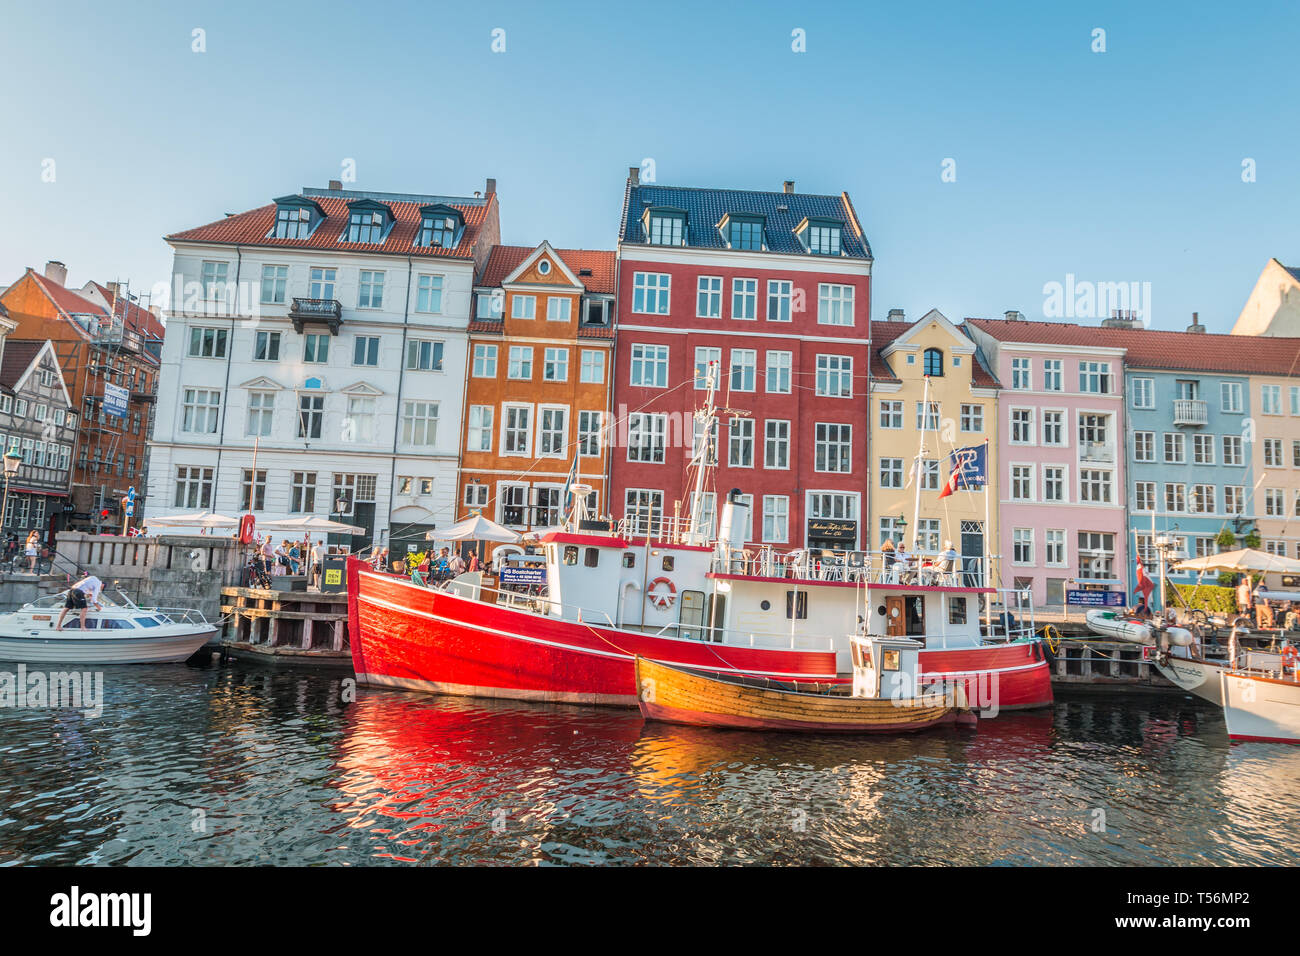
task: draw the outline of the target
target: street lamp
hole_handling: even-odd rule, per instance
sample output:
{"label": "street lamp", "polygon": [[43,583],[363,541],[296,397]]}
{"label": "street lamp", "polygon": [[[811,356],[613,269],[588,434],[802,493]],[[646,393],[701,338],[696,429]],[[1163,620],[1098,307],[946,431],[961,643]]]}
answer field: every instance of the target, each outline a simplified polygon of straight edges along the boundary
{"label": "street lamp", "polygon": [[906,515],[900,514],[895,521],[895,525],[899,535],[899,542],[901,543],[905,541],[905,534],[907,523],[905,516]]}
{"label": "street lamp", "polygon": [[22,455],[11,450],[3,456],[4,484],[3,498],[0,502],[0,528],[4,525],[7,518],[7,501],[10,481],[17,472],[23,461]]}

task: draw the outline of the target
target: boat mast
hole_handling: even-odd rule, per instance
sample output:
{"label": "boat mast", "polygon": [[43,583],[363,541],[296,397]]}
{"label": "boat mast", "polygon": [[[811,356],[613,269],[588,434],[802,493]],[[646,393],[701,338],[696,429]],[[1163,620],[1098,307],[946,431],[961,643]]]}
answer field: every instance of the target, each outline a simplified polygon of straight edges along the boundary
{"label": "boat mast", "polygon": [[[703,422],[702,438],[694,452],[691,465],[695,469],[694,484],[687,535],[687,540],[692,543],[705,543],[706,536],[701,526],[703,514],[703,498],[710,461],[710,448],[717,412],[715,401],[716,378],[719,364],[715,359],[707,363],[705,371],[706,393],[703,407],[694,412],[693,421]],[[694,446],[695,439],[692,433],[691,439]],[[715,518],[717,509],[715,500]]]}
{"label": "boat mast", "polygon": [[[919,543],[919,524],[921,485],[923,481],[923,469],[926,429],[929,416],[929,405],[930,375],[924,375],[924,383],[923,400],[921,406],[921,425],[917,455],[914,462],[914,479],[916,484],[914,496],[914,520],[913,524],[914,544]],[[906,548],[906,541],[902,544]],[[914,552],[920,549],[914,548]]]}

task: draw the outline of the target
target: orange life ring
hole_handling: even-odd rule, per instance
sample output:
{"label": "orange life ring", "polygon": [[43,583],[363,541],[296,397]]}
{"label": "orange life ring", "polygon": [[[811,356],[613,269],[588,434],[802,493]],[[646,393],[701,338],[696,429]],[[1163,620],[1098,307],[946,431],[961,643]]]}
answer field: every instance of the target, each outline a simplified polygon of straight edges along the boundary
{"label": "orange life ring", "polygon": [[1298,658],[1300,658],[1300,651],[1293,645],[1289,645],[1281,651],[1281,662],[1284,668],[1295,668]]}
{"label": "orange life ring", "polygon": [[[672,607],[675,602],[676,592],[675,586],[671,580],[665,577],[660,577],[651,581],[646,593],[646,598],[657,608],[666,610]],[[667,593],[657,590],[660,585],[666,585]]]}

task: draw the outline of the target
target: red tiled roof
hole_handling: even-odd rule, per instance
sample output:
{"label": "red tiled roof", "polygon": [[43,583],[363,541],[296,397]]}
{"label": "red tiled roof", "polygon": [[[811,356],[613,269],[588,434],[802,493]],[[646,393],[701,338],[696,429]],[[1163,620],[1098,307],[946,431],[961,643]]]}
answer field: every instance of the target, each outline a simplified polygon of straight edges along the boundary
{"label": "red tiled roof", "polygon": [[1131,367],[1191,371],[1300,376],[1300,338],[1181,332],[1149,329],[1126,329],[1041,321],[968,318],[966,322],[999,340],[1034,344],[1125,349],[1124,363]]}
{"label": "red tiled roof", "polygon": [[156,315],[132,302],[123,295],[114,307],[114,297],[112,291],[101,284],[92,280],[92,284],[119,314],[123,314],[125,327],[148,337],[162,338],[166,329]]}
{"label": "red tiled roof", "polygon": [[[582,282],[588,292],[602,294],[613,294],[615,290],[615,251],[555,249],[556,253],[573,274]],[[500,245],[493,247],[489,260],[476,284],[485,287],[496,287],[530,255],[536,251],[537,247]],[[590,269],[592,274],[588,276],[581,275],[582,269]]]}
{"label": "red tiled roof", "polygon": [[[201,226],[168,235],[166,241],[258,245],[263,246],[409,255],[423,257],[469,258],[491,204],[496,202],[495,192],[479,202],[449,200],[445,198],[428,197],[426,201],[395,201],[383,199],[383,194],[356,194],[335,196],[305,195],[324,210],[326,217],[306,239],[286,239],[269,236],[275,221],[277,206],[273,203]],[[394,222],[385,242],[377,244],[340,242],[349,221],[348,202],[374,195],[392,210]],[[460,211],[465,221],[460,243],[454,248],[414,246],[414,240],[421,223],[420,207],[441,203]]]}
{"label": "red tiled roof", "polygon": [[66,314],[91,314],[101,317],[108,317],[108,312],[98,304],[68,289],[56,282],[47,278],[29,267],[27,271],[30,276],[60,310]]}
{"label": "red tiled roof", "polygon": [[[881,354],[883,350],[914,327],[915,323],[882,320],[871,322],[872,351],[870,373],[873,381],[899,381],[885,358]],[[982,388],[1001,388],[1000,383],[983,362],[978,352],[973,358],[972,371],[972,386]]]}

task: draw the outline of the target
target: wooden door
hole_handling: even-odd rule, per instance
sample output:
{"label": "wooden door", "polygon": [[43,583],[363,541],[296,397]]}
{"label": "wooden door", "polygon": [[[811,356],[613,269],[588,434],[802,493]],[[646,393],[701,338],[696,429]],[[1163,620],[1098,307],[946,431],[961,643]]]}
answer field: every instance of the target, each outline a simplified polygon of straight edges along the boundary
{"label": "wooden door", "polygon": [[905,598],[900,596],[888,596],[886,600],[886,635],[891,637],[906,636],[907,629],[906,624],[906,605]]}

